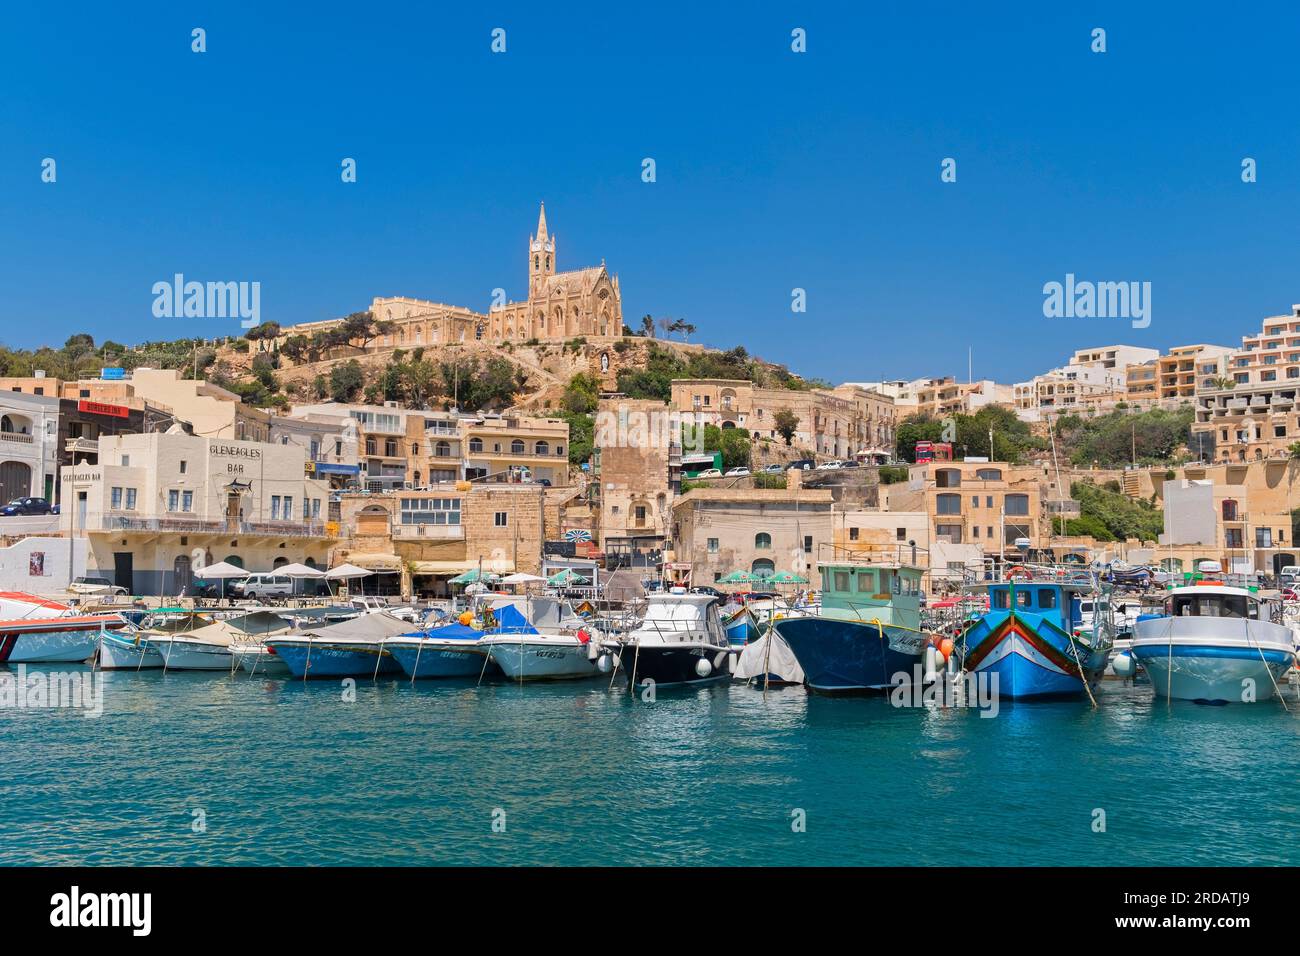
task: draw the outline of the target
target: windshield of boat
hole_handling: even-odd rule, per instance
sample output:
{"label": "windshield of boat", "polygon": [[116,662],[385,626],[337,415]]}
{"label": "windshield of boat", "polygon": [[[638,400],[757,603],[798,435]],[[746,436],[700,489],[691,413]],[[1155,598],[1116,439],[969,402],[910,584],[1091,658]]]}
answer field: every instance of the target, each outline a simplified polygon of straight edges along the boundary
{"label": "windshield of boat", "polygon": [[1258,619],[1259,602],[1244,595],[1220,594],[1193,594],[1189,595],[1175,595],[1170,599],[1168,613],[1175,617],[1196,616]]}

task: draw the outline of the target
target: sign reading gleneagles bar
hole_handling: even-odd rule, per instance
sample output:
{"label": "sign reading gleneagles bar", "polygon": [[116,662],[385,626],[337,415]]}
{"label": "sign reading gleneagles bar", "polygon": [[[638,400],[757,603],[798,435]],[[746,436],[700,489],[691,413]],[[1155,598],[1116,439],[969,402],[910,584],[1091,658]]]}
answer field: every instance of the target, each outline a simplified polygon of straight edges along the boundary
{"label": "sign reading gleneagles bar", "polygon": [[214,459],[229,459],[226,463],[226,470],[228,474],[243,474],[245,463],[252,463],[262,461],[263,450],[251,444],[210,443],[209,448],[209,458]]}

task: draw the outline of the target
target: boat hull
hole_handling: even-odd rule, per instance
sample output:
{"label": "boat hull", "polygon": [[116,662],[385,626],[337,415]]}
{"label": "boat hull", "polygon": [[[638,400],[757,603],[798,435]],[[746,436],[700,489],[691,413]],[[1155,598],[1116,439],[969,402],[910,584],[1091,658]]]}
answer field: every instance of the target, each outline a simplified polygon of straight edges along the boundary
{"label": "boat hull", "polygon": [[[715,645],[685,643],[680,645],[655,643],[651,644],[623,644],[620,651],[620,667],[628,683],[638,688],[648,686],[651,682],[657,688],[706,684],[730,680],[729,650]],[[708,660],[710,667],[702,677],[698,669],[700,660]]]}
{"label": "boat hull", "polygon": [[599,671],[595,662],[589,659],[589,644],[539,641],[535,638],[522,643],[511,641],[491,641],[488,646],[492,659],[507,678],[518,680],[568,680],[598,677]]}
{"label": "boat hull", "polygon": [[896,626],[810,616],[806,617],[789,617],[774,621],[773,628],[789,647],[803,672],[806,685],[812,690],[824,693],[860,693],[886,690],[899,685],[895,675],[903,674],[907,683],[911,682],[914,666],[921,662],[926,642],[925,633]]}
{"label": "boat hull", "polygon": [[16,663],[77,663],[84,662],[93,656],[99,637],[99,627],[93,629],[46,632],[30,632],[0,635],[0,662]]}
{"label": "boat hull", "polygon": [[742,646],[759,637],[759,628],[752,616],[745,612],[736,620],[723,624],[729,644],[733,646]]}
{"label": "boat hull", "polygon": [[98,645],[98,652],[97,666],[102,670],[133,670],[160,669],[165,665],[161,654],[145,640],[138,643],[107,635]]}
{"label": "boat hull", "polygon": [[352,677],[399,674],[403,671],[389,649],[381,649],[380,644],[345,645],[320,641],[302,642],[274,642],[275,651],[289,669],[291,677],[308,679]]}
{"label": "boat hull", "polygon": [[279,656],[259,646],[255,648],[232,648],[231,652],[237,666],[251,675],[258,675],[270,677],[278,677],[291,676],[290,668]]}
{"label": "boat hull", "polygon": [[1296,660],[1290,629],[1264,621],[1191,617],[1150,619],[1137,624],[1131,650],[1145,670],[1158,697],[1215,703],[1264,701],[1275,697],[1275,682],[1279,682]]}
{"label": "boat hull", "polygon": [[1083,695],[1102,678],[1109,656],[1109,647],[1094,649],[1075,641],[1059,629],[1051,626],[1038,616],[995,612],[984,616],[967,634],[964,645],[963,666],[965,670],[997,680],[996,693],[1001,699],[1020,700],[1055,698]]}
{"label": "boat hull", "polygon": [[149,644],[162,656],[164,670],[222,671],[232,671],[233,659],[230,650],[227,646],[190,641],[170,640],[150,640]]}
{"label": "boat hull", "polygon": [[461,642],[464,646],[456,646],[451,642],[427,640],[421,644],[394,643],[387,648],[404,673],[413,679],[467,677],[476,676],[483,672],[486,652],[477,642]]}

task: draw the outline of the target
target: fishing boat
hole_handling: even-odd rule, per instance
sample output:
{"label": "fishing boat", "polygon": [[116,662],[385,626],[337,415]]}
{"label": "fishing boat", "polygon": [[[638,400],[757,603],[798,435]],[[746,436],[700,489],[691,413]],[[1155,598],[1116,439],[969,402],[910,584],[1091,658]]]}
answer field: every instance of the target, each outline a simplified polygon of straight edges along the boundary
{"label": "fishing boat", "polygon": [[287,632],[291,625],[278,614],[264,611],[257,611],[240,616],[223,619],[193,629],[167,633],[152,633],[147,642],[162,656],[164,670],[208,671],[233,670],[235,662],[230,648],[237,643],[249,643],[249,638]]}
{"label": "fishing boat", "polygon": [[1096,603],[1088,628],[1083,627],[1082,606],[1085,600],[1097,598],[1096,583],[1089,571],[1073,567],[1016,567],[1006,580],[975,585],[988,593],[989,609],[965,629],[958,641],[958,657],[967,672],[997,676],[997,694],[1004,699],[1019,700],[1086,695],[1103,676],[1112,648],[1113,630],[1101,615],[1106,603]]}
{"label": "fishing boat", "polygon": [[333,678],[401,674],[401,667],[386,644],[389,640],[410,632],[411,624],[384,612],[366,614],[334,624],[310,627],[268,638],[265,643],[285,664],[294,678]]}
{"label": "fishing boat", "polygon": [[127,626],[127,621],[119,614],[81,614],[69,605],[21,592],[0,592],[0,663],[62,663],[85,662],[93,656],[102,630],[117,631]]}
{"label": "fishing boat", "polygon": [[458,623],[450,623],[419,632],[399,635],[386,642],[385,647],[408,677],[413,679],[463,677],[478,676],[486,671],[499,674],[499,669],[489,660],[482,630]]}
{"label": "fishing boat", "polygon": [[1272,699],[1278,691],[1278,683],[1297,659],[1294,632],[1282,622],[1280,601],[1262,598],[1249,588],[1233,587],[1212,577],[1221,570],[1217,562],[1201,562],[1202,581],[1169,591],[1161,615],[1145,616],[1136,625],[1130,651],[1146,671],[1157,696],[1207,703],[1250,702]]}
{"label": "fishing boat", "polygon": [[606,642],[606,652],[597,659],[599,670],[621,669],[630,688],[651,684],[659,688],[682,685],[694,685],[730,679],[730,653],[726,635],[722,627],[715,596],[705,594],[690,594],[681,586],[647,596],[644,615],[637,627],[615,642]]}
{"label": "fishing boat", "polygon": [[116,632],[102,631],[97,645],[95,663],[99,670],[132,670],[159,669],[164,666],[164,661],[158,650],[149,643],[147,632],[139,628],[129,627]]}
{"label": "fishing boat", "polygon": [[894,552],[874,554],[866,550],[821,563],[822,587],[819,613],[773,619],[772,630],[787,644],[802,670],[808,688],[821,693],[860,693],[884,690],[897,685],[900,678],[909,684],[930,638],[921,628],[922,567],[902,561]]}
{"label": "fishing boat", "polygon": [[599,673],[596,663],[604,634],[575,613],[567,601],[551,597],[528,597],[493,601],[487,612],[488,635],[482,641],[492,659],[508,679],[520,680],[562,680],[596,677]]}
{"label": "fishing boat", "polygon": [[758,622],[750,608],[744,604],[736,606],[727,606],[720,611],[721,621],[729,643],[733,646],[742,646],[758,638],[760,632]]}
{"label": "fishing boat", "polygon": [[230,645],[230,652],[233,659],[233,665],[253,676],[277,677],[290,676],[291,672],[288,666],[274,651],[262,641],[236,641]]}

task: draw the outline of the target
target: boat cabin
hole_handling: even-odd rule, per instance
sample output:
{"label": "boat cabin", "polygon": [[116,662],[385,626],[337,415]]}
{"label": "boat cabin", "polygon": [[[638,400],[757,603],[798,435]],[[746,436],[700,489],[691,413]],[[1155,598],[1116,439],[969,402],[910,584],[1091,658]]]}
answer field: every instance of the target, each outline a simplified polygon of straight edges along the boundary
{"label": "boat cabin", "polygon": [[1213,617],[1258,620],[1267,618],[1260,600],[1255,594],[1243,589],[1219,586],[1203,585],[1177,589],[1168,596],[1164,603],[1165,617]]}
{"label": "boat cabin", "polygon": [[988,585],[990,612],[1013,610],[1021,614],[1030,613],[1040,615],[1062,629],[1072,633],[1084,624],[1084,602],[1088,599],[1089,611],[1093,611],[1093,605],[1086,595],[1091,595],[1091,589],[1069,584],[1038,582],[1010,582]]}
{"label": "boat cabin", "polygon": [[821,607],[823,615],[843,619],[878,620],[882,623],[919,628],[923,569],[898,563],[844,563],[821,563]]}

